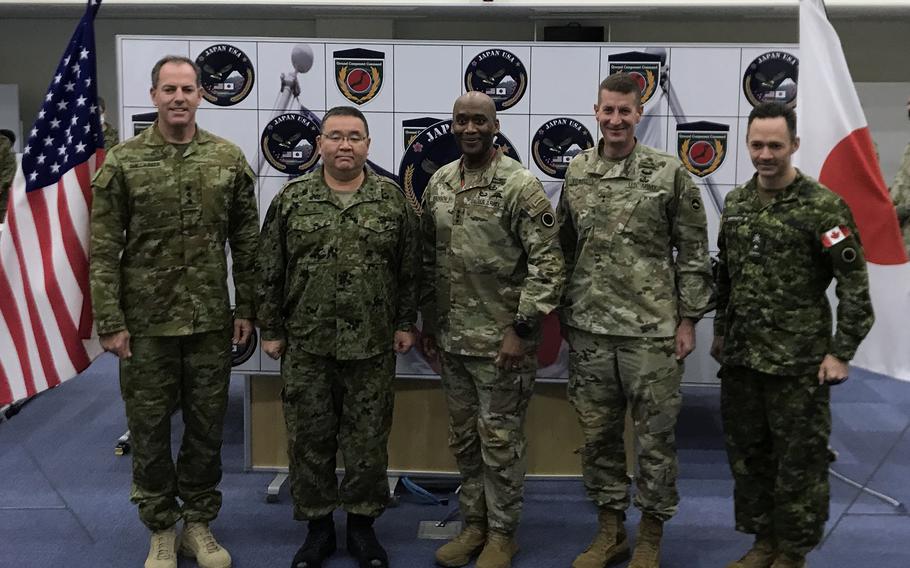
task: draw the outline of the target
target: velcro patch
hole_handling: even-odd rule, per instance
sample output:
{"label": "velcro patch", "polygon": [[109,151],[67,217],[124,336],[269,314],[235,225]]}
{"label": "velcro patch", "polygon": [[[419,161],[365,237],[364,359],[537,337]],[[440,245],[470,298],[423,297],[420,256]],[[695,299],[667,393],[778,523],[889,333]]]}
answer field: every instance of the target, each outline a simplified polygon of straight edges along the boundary
{"label": "velcro patch", "polygon": [[848,227],[841,225],[842,226],[837,226],[827,231],[821,235],[821,241],[824,248],[829,248],[842,241],[851,235],[851,233]]}
{"label": "velcro patch", "polygon": [[162,161],[158,160],[154,161],[125,162],[124,163],[124,167],[127,169],[139,169],[156,168],[162,166]]}

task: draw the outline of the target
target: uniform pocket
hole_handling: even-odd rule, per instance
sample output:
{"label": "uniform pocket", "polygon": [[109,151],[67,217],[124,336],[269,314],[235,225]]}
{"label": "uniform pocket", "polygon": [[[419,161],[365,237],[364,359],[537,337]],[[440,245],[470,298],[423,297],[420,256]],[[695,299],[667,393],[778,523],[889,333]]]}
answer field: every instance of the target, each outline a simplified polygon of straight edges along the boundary
{"label": "uniform pocket", "polygon": [[334,219],[325,215],[311,214],[295,216],[288,221],[288,231],[287,238],[289,254],[295,257],[304,264],[318,264],[327,262],[334,258],[336,254],[331,233]]}
{"label": "uniform pocket", "polygon": [[234,180],[237,174],[237,168],[233,166],[207,166],[201,169],[200,187],[202,192],[201,200],[203,220],[209,223],[226,223],[228,218],[228,210],[231,202]]}

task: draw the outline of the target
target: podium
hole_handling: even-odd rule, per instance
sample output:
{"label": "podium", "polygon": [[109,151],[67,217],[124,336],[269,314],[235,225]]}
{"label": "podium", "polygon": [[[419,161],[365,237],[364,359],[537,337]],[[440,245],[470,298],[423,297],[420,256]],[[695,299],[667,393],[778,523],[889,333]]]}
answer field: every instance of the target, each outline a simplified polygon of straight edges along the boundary
{"label": "podium", "polygon": [[[438,378],[430,377],[411,378],[395,377],[395,406],[389,444],[389,475],[397,476],[457,475],[457,468],[447,443],[448,415],[441,383]],[[526,419],[525,430],[528,441],[528,475],[532,477],[559,478],[577,477],[581,475],[580,449],[583,445],[582,434],[574,411],[566,399],[566,381],[538,379]],[[247,468],[256,471],[287,471],[286,433],[280,397],[281,379],[275,375],[247,375],[245,424]],[[634,465],[634,454],[628,415],[626,433],[627,464]]]}

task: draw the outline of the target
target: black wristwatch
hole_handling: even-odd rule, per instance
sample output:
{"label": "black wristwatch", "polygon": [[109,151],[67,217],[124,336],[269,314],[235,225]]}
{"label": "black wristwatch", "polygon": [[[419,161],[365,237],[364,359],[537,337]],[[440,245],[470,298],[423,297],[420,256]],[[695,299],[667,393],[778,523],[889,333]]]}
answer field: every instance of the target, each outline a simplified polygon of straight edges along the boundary
{"label": "black wristwatch", "polygon": [[512,324],[512,327],[518,337],[522,339],[526,339],[532,336],[536,330],[536,325],[529,319],[520,316],[515,318]]}

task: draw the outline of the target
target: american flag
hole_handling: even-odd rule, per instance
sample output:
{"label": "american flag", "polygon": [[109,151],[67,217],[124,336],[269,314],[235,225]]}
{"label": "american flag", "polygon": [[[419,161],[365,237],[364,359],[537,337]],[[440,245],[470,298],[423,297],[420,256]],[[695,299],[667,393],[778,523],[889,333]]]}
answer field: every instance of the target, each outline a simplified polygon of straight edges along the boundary
{"label": "american flag", "polygon": [[95,49],[93,21],[102,0],[89,0],[85,14],[79,23],[54,74],[40,111],[22,150],[21,165],[12,185],[5,229],[0,236],[0,406],[28,397],[55,386],[83,371],[102,350],[93,335],[88,275],[89,226],[92,196],[91,178],[104,159],[103,135],[97,103]]}

